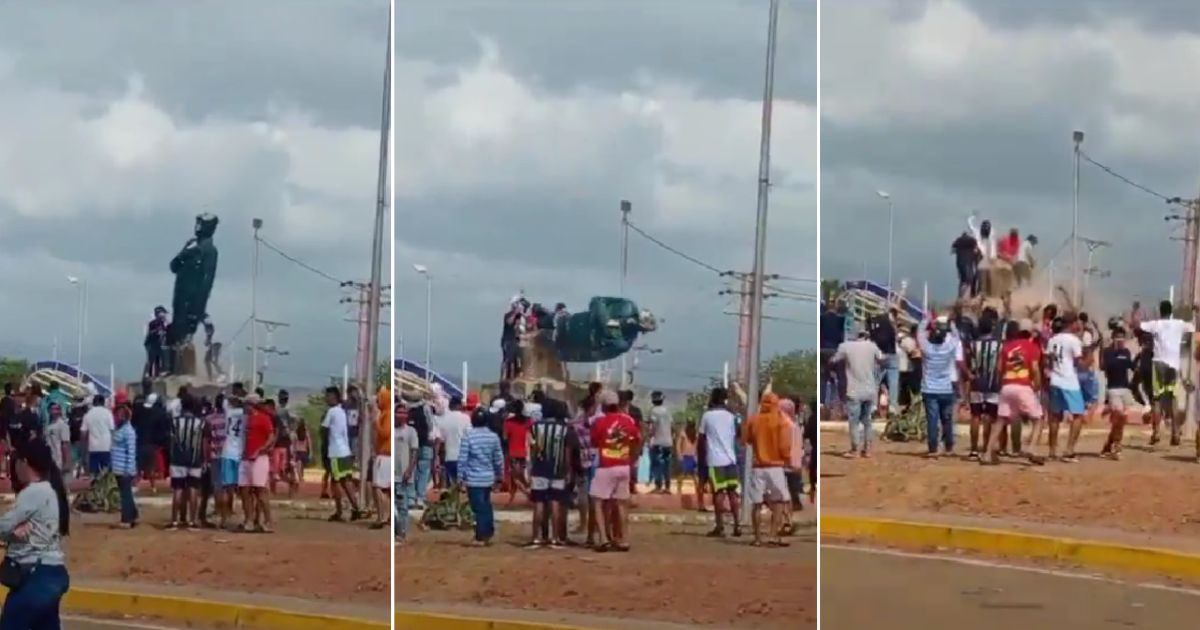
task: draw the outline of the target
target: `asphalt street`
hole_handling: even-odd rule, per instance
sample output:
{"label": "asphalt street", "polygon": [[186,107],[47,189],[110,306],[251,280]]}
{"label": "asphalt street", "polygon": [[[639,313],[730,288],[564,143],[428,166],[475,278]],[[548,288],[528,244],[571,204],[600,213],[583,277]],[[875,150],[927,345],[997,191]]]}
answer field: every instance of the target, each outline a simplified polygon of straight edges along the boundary
{"label": "asphalt street", "polygon": [[857,630],[863,628],[888,628],[892,630],[923,630],[961,626],[977,630],[1108,628],[1169,629],[1191,627],[1200,615],[1200,592],[1116,581],[1084,575],[1016,567],[980,561],[824,545],[821,554],[821,629],[826,630]]}

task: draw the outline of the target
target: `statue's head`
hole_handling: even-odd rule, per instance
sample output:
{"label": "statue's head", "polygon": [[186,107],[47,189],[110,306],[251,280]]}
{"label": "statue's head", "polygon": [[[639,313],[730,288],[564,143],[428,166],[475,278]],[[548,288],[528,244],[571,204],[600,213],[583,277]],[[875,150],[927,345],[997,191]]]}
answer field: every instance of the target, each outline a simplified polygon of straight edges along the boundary
{"label": "statue's head", "polygon": [[211,238],[215,233],[219,220],[218,216],[208,213],[204,213],[197,216],[195,224],[194,233],[197,239]]}
{"label": "statue's head", "polygon": [[654,332],[657,328],[657,319],[655,315],[649,311],[644,309],[639,311],[638,316],[639,327],[642,332]]}

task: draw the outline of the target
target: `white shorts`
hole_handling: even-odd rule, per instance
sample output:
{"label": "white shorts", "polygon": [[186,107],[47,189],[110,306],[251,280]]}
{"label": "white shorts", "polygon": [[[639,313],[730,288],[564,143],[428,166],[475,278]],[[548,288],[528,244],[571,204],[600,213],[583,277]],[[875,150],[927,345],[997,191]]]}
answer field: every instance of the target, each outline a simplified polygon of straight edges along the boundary
{"label": "white shorts", "polygon": [[969,404],[998,404],[1000,399],[1000,394],[997,392],[991,393],[987,393],[971,391],[969,394]]}
{"label": "white shorts", "polygon": [[173,465],[169,467],[169,475],[172,479],[195,478],[199,479],[202,475],[202,468],[192,468]]}
{"label": "white shorts", "polygon": [[1126,388],[1107,389],[1107,401],[1111,410],[1117,412],[1122,412],[1133,408],[1138,407],[1137,403],[1130,389]]}
{"label": "white shorts", "polygon": [[754,504],[785,502],[789,496],[786,478],[783,467],[773,467],[771,468],[756,468],[752,471],[750,487],[748,493],[749,500]]}
{"label": "white shorts", "polygon": [[378,488],[386,490],[391,487],[392,473],[391,455],[376,455],[374,458],[372,476],[372,485]]}

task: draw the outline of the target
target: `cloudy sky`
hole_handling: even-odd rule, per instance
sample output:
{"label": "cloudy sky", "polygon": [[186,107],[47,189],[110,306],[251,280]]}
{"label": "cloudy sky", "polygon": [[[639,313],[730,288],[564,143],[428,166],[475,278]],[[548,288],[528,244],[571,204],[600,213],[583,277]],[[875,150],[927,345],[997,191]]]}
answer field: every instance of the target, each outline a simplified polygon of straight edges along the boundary
{"label": "cloudy sky", "polygon": [[[143,328],[156,304],[170,305],[173,279],[167,264],[191,233],[194,215],[207,210],[221,216],[216,240],[221,262],[209,309],[225,342],[250,314],[251,217],[265,219],[264,237],[289,253],[338,278],[363,279],[368,274],[387,25],[387,0],[353,2],[224,1],[199,4],[157,3],[28,2],[0,4],[0,267],[0,298],[7,306],[0,338],[0,354],[49,359],[57,336],[63,360],[76,360],[77,292],[64,278],[69,274],[87,278],[91,303],[83,366],[106,374],[112,362],[120,376],[135,377],[141,371]],[[354,356],[354,326],[345,322],[338,286],[264,252],[260,288],[260,317],[292,323],[273,340],[293,354],[273,361],[269,383],[319,384]],[[245,348],[249,340],[245,333],[230,345]],[[242,353],[241,370],[248,371],[248,353]]]}
{"label": "cloudy sky", "polygon": [[[1072,130],[1085,131],[1084,152],[1122,174],[1168,196],[1196,196],[1200,149],[1200,89],[1193,78],[1200,63],[1200,5],[1174,0],[1119,1],[953,0],[907,1],[863,0],[824,4],[822,10],[822,276],[844,278],[861,276],[864,263],[872,279],[886,280],[887,211],[875,190],[889,191],[896,201],[896,277],[929,282],[934,295],[951,295],[956,282],[948,247],[973,209],[1004,230],[1013,225],[1040,236],[1040,259],[1050,258],[1070,235],[1072,199]],[[1151,302],[1166,296],[1170,284],[1180,282],[1181,245],[1168,240],[1177,224],[1163,221],[1168,210],[1163,201],[1131,187],[1084,162],[1081,174],[1080,235],[1113,242],[1096,261],[1113,276],[1099,282],[1101,302],[1123,305],[1134,295]],[[1070,265],[1069,246],[1057,264]]]}
{"label": "cloudy sky", "polygon": [[[396,90],[396,240],[397,334],[405,339],[406,354],[422,359],[426,343],[424,281],[411,270],[414,263],[427,264],[434,276],[433,365],[455,375],[465,359],[476,376],[490,378],[498,372],[501,317],[511,296],[522,288],[532,300],[583,308],[591,295],[615,295],[619,289],[620,199],[633,202],[632,221],[651,235],[721,270],[748,270],[752,257],[767,11],[763,1],[581,0],[574,2],[465,1],[450,3],[429,0],[398,3]],[[814,0],[787,0],[780,17],[772,160],[774,183],[768,245],[768,271],[811,280],[816,277],[816,32]],[[643,359],[639,382],[667,386],[703,383],[734,353],[736,324],[720,277],[632,235],[628,294],[665,321],[647,342],[665,352]],[[771,321],[764,327],[765,354],[814,345],[816,328],[792,321]],[[777,298],[767,311],[775,317],[814,322],[815,305]],[[812,294],[813,284],[788,280],[783,288]]]}

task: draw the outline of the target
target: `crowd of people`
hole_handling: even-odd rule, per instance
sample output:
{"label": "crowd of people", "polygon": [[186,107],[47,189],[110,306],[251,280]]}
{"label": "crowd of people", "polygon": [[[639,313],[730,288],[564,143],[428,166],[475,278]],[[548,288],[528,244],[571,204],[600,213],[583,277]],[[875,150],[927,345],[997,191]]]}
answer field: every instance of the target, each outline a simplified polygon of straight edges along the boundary
{"label": "crowd of people", "polygon": [[[334,499],[333,521],[348,520],[363,520],[371,510],[358,504],[358,469],[365,470],[374,487],[375,527],[384,528],[390,515],[390,410],[382,416],[371,469],[360,466],[354,448],[364,401],[353,384],[344,396],[340,388],[332,387],[325,391],[326,410],[316,437],[293,411],[288,391],[280,390],[270,399],[261,387],[249,393],[243,384],[235,383],[211,398],[194,395],[183,386],[167,401],[152,393],[131,399],[125,390],[118,390],[110,401],[102,395],[73,400],[54,382],[44,391],[36,383],[22,390],[8,383],[0,400],[0,458],[7,460],[0,477],[9,477],[17,493],[23,485],[15,472],[18,452],[33,440],[45,443],[64,479],[98,479],[111,473],[119,491],[122,528],[135,528],[141,518],[133,496],[142,482],[155,495],[161,482],[169,486],[173,504],[168,529],[231,528],[240,531],[271,532],[273,528],[269,497],[297,494],[314,449],[319,446],[323,470],[322,497]],[[390,395],[380,395],[380,404],[390,403]]]}
{"label": "crowd of people", "polygon": [[[924,407],[927,454],[931,459],[956,451],[955,422],[963,405],[970,414],[968,459],[994,465],[1005,455],[1024,457],[1038,465],[1050,460],[1076,463],[1082,427],[1107,415],[1110,430],[1099,455],[1112,460],[1120,460],[1126,425],[1141,419],[1151,426],[1150,447],[1161,443],[1165,426],[1172,446],[1180,445],[1184,417],[1177,403],[1185,337],[1196,332],[1191,322],[1175,318],[1171,301],[1160,303],[1157,318],[1148,318],[1136,301],[1128,313],[1108,319],[1104,328],[1086,312],[1060,312],[1056,305],[1045,305],[1040,321],[1003,318],[995,308],[984,307],[977,318],[968,315],[960,302],[947,314],[930,313],[919,325],[907,328],[899,324],[895,311],[870,318],[853,339],[842,340],[827,358],[824,374],[830,410],[841,408],[850,424],[850,447],[846,457],[870,457],[873,437],[872,421],[877,414],[890,418],[918,402]],[[1046,454],[1034,453],[1046,437]],[[1200,434],[1195,455],[1200,459]],[[1059,432],[1066,426],[1065,442]]]}
{"label": "crowd of people", "polygon": [[[810,496],[815,495],[815,419],[797,398],[781,398],[769,392],[763,397],[760,412],[745,422],[729,408],[726,389],[712,389],[708,409],[699,417],[679,422],[660,391],[652,393],[649,415],[636,404],[632,390],[613,391],[593,382],[573,414],[565,402],[536,387],[526,400],[514,395],[508,384],[502,382],[496,395],[486,406],[473,391],[466,398],[448,397],[435,387],[432,399],[402,398],[396,406],[394,438],[397,544],[403,544],[409,535],[408,509],[428,509],[430,490],[464,490],[474,519],[474,545],[489,546],[495,535],[494,494],[507,494],[507,506],[522,496],[534,506],[528,548],[556,548],[579,544],[602,552],[630,550],[629,509],[638,490],[638,466],[643,452],[649,456],[651,494],[683,493],[685,481],[690,481],[698,510],[706,513],[705,497],[710,495],[715,513],[714,537],[743,535],[738,507],[746,444],[753,444],[749,487],[744,498],[755,504],[753,530],[755,545],[787,546],[783,538],[794,530],[792,511],[800,509],[806,470],[810,481]],[[568,532],[568,514],[577,510],[577,527]],[[770,509],[770,523],[761,523],[761,507]],[[581,543],[572,542],[570,534],[584,537]],[[451,501],[457,494],[441,492]]]}

